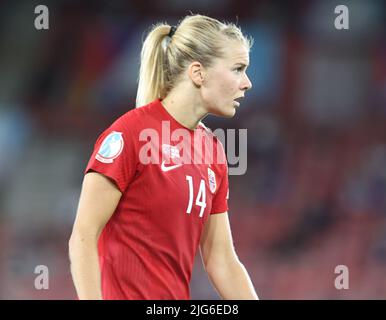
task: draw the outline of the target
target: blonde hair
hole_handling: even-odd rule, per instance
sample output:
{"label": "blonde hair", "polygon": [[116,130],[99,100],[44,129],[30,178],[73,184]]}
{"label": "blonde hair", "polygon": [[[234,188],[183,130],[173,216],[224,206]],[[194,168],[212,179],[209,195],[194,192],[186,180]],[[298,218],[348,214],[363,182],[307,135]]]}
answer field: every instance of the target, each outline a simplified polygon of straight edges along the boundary
{"label": "blonde hair", "polygon": [[137,107],[145,105],[158,98],[163,100],[169,92],[175,85],[185,69],[191,62],[196,61],[200,62],[205,67],[209,67],[215,58],[220,58],[224,56],[225,41],[230,40],[237,40],[246,46],[249,51],[252,45],[252,39],[243,35],[239,27],[232,23],[224,23],[212,18],[201,15],[191,15],[186,17],[176,26],[176,30],[172,37],[168,36],[171,29],[170,25],[162,23],[153,26],[146,38],[143,45],[141,53],[141,61],[136,102]]}

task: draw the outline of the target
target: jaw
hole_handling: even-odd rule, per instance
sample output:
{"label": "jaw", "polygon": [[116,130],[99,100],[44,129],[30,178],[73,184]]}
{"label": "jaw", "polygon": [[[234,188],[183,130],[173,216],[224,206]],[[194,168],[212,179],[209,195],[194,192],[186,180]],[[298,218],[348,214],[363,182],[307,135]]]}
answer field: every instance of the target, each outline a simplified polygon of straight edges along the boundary
{"label": "jaw", "polygon": [[234,107],[230,107],[225,109],[219,110],[214,110],[211,112],[210,113],[216,116],[222,117],[225,118],[233,118],[236,112],[236,108]]}

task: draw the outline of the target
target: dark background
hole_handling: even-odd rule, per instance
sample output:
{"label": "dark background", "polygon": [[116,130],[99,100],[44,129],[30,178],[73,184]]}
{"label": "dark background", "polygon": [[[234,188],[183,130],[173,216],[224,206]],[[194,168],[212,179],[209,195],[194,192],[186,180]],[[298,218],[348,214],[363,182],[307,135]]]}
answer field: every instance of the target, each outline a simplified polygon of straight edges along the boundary
{"label": "dark background", "polygon": [[[173,24],[190,12],[210,15],[221,20],[237,22],[245,33],[255,38],[247,71],[254,86],[233,119],[206,118],[205,123],[212,128],[248,129],[248,170],[244,176],[230,176],[230,217],[236,249],[262,299],[380,299],[386,296],[386,60],[386,5],[381,1],[286,1],[208,0],[74,1],[0,1],[0,299],[76,299],[70,273],[67,245],[76,211],[84,170],[97,136],[117,117],[134,107],[141,45],[146,31],[154,23],[164,21]],[[192,299],[218,299],[197,259],[192,284]],[[349,8],[349,30],[338,30],[334,28],[335,6],[343,4]],[[36,30],[34,9],[39,3],[49,7],[49,30]],[[37,290],[34,286],[36,265],[46,265],[49,270],[49,290]],[[334,284],[338,264],[349,268],[349,289],[337,290]]]}

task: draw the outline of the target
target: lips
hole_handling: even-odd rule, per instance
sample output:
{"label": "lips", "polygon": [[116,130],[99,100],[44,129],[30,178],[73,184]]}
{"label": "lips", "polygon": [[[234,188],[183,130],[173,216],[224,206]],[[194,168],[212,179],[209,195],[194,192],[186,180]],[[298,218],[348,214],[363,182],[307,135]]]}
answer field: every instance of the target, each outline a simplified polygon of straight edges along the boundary
{"label": "lips", "polygon": [[234,98],[234,103],[238,108],[240,105],[241,100],[245,97],[244,96],[240,96],[242,97],[239,97],[235,99]]}

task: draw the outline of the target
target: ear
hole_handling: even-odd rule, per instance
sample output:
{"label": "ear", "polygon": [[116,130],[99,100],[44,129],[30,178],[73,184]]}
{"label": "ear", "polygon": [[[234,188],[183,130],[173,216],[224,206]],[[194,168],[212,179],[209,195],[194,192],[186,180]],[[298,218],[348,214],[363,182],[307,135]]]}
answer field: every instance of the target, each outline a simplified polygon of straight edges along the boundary
{"label": "ear", "polygon": [[193,61],[188,67],[188,76],[197,87],[201,87],[202,83],[203,85],[204,77],[204,68],[201,63],[197,61]]}

